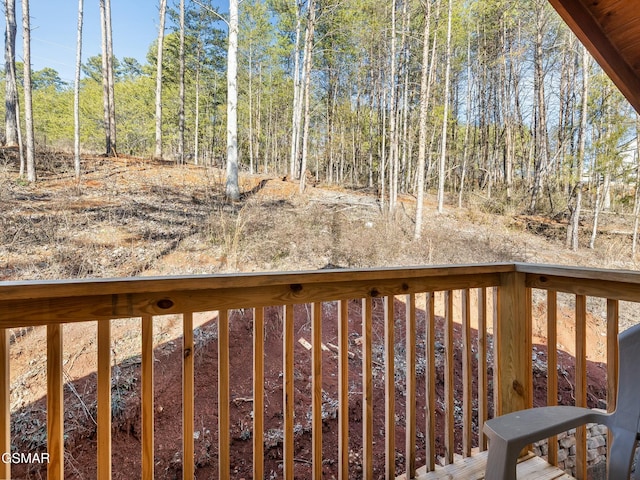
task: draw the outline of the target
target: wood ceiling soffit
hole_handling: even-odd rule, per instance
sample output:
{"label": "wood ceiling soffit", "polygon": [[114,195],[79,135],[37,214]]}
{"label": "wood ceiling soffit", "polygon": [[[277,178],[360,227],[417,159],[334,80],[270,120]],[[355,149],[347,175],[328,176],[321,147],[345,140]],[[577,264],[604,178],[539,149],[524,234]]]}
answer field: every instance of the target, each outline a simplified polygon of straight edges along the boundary
{"label": "wood ceiling soffit", "polygon": [[[606,33],[603,23],[613,30],[617,29],[618,14],[622,10],[626,11],[628,6],[632,4],[636,6],[636,0],[615,0],[608,2],[588,2],[596,4],[588,8],[579,0],[549,0],[558,13],[589,51],[635,109],[640,114],[640,64],[630,66],[620,52],[623,48],[636,43],[636,41],[627,37],[623,45],[621,40],[613,41]],[[597,15],[602,15],[607,21],[598,22],[591,12]],[[640,15],[638,15],[637,31],[640,37]],[[640,12],[640,5],[634,8],[634,15],[636,10]],[[638,58],[637,54],[628,56],[632,58]],[[627,17],[628,13],[623,16]]]}

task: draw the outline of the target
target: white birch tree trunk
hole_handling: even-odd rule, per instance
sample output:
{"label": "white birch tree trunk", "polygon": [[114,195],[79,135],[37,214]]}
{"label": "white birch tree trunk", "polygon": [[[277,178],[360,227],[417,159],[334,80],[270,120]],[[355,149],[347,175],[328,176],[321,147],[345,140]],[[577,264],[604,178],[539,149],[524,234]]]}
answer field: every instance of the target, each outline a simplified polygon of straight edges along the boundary
{"label": "white birch tree trunk", "polygon": [[441,146],[441,154],[439,164],[439,176],[438,180],[437,209],[438,213],[443,213],[444,209],[445,164],[447,153],[447,132],[450,86],[451,56],[452,13],[452,0],[449,0],[448,9],[447,43],[446,52],[445,84],[444,107]]}
{"label": "white birch tree trunk", "polygon": [[294,49],[294,61],[293,84],[294,82],[292,117],[292,128],[290,152],[290,178],[296,178],[299,158],[300,127],[302,112],[300,67],[299,63],[300,57],[301,11],[301,4],[296,0],[296,31]]}
{"label": "white birch tree trunk", "polygon": [[427,0],[426,9],[424,31],[420,94],[419,133],[419,137],[417,175],[417,197],[414,239],[420,239],[422,233],[424,194],[424,183],[426,156],[427,130],[427,114],[428,116],[429,91],[428,76],[430,31],[431,15],[431,3]]}
{"label": "white birch tree trunk", "polygon": [[36,182],[34,129],[33,121],[32,98],[31,62],[30,41],[30,23],[29,0],[22,0],[23,45],[24,67],[24,87],[25,109],[26,150],[27,181],[32,182]]}
{"label": "white birch tree trunk", "polygon": [[115,91],[113,41],[112,36],[111,7],[111,0],[106,0],[105,7],[105,23],[107,43],[107,64],[108,86],[109,121],[111,145],[111,155],[117,155],[116,144],[117,146],[116,135],[116,124],[115,101]]}
{"label": "white birch tree trunk", "polygon": [[306,169],[308,153],[308,149],[310,122],[310,78],[312,66],[312,54],[314,38],[315,18],[315,0],[309,0],[308,13],[308,23],[306,32],[305,45],[304,83],[304,126],[302,138],[302,153],[300,175],[300,191],[301,193],[305,190]]}
{"label": "white birch tree trunk", "polygon": [[155,146],[154,157],[160,160],[163,156],[162,133],[162,83],[164,40],[164,36],[166,12],[166,6],[167,0],[160,0],[159,15],[159,24],[157,52],[156,80],[155,103]]}
{"label": "white birch tree trunk", "polygon": [[180,32],[179,43],[179,128],[179,134],[178,149],[179,163],[184,165],[185,157],[184,145],[185,135],[185,4],[184,0],[180,0],[179,27]]}
{"label": "white birch tree trunk", "polygon": [[79,110],[80,88],[81,61],[82,57],[82,40],[83,18],[83,0],[78,0],[78,14],[77,33],[76,56],[76,64],[74,90],[74,159],[75,175],[78,180],[81,172],[80,153],[80,119]]}
{"label": "white birch tree trunk", "polygon": [[590,56],[586,48],[587,47],[583,47],[583,54],[582,61],[583,75],[580,128],[578,134],[578,158],[576,186],[576,203],[570,221],[570,241],[572,250],[577,252],[579,244],[579,220],[581,212],[582,200],[582,192],[583,186],[582,179],[586,146],[586,132],[588,116],[589,69],[590,61]]}
{"label": "white birch tree trunk", "polygon": [[240,197],[238,175],[238,150],[237,127],[237,62],[238,40],[238,0],[230,0],[229,19],[229,31],[227,65],[227,165],[226,194],[227,198],[233,201],[237,201]]}
{"label": "white birch tree trunk", "polygon": [[390,66],[390,80],[389,84],[390,90],[390,102],[389,135],[390,139],[389,146],[389,210],[391,214],[395,209],[397,197],[396,187],[397,171],[398,140],[396,129],[396,112],[397,108],[396,91],[396,57],[397,53],[396,26],[396,0],[392,0],[391,5],[391,37]]}

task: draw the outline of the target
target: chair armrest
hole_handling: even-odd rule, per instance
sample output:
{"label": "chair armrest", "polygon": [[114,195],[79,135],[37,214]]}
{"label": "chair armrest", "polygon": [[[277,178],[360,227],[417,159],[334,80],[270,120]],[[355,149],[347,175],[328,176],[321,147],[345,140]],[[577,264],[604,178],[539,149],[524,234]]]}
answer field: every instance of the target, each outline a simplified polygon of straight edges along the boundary
{"label": "chair armrest", "polygon": [[606,423],[608,415],[604,412],[586,408],[567,406],[533,408],[515,412],[488,420],[485,424],[484,431],[490,438],[499,437],[508,442],[518,442],[524,445],[540,440],[587,423]]}
{"label": "chair armrest", "polygon": [[600,423],[607,424],[610,417],[608,414],[586,408],[565,406],[543,407],[524,410],[515,412],[492,419],[485,422],[484,433],[489,437],[489,455],[487,463],[486,480],[516,480],[516,466],[518,455],[526,445],[587,423]]}

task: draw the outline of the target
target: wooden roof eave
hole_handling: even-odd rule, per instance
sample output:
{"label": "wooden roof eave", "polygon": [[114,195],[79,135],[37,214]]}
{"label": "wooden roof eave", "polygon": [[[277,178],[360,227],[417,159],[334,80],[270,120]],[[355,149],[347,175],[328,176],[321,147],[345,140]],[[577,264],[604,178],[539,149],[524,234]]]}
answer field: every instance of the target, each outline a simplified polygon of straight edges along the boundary
{"label": "wooden roof eave", "polygon": [[639,114],[640,112],[640,79],[638,75],[625,60],[616,47],[607,36],[602,27],[585,6],[578,0],[549,0],[552,5],[578,38],[586,47],[595,59],[616,85]]}

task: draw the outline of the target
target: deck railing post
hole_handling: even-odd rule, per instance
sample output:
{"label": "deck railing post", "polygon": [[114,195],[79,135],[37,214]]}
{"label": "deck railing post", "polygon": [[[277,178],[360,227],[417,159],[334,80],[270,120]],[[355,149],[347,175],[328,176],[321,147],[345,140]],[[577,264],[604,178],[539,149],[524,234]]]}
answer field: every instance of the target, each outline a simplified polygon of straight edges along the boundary
{"label": "deck railing post", "polygon": [[[3,328],[0,331],[0,454],[11,453],[10,420],[10,378],[9,361],[10,357],[9,352],[9,332]],[[11,466],[10,462],[0,462],[0,479],[11,479]]]}
{"label": "deck railing post", "polygon": [[532,347],[530,316],[527,312],[527,307],[530,312],[530,299],[525,282],[525,274],[521,272],[509,272],[500,274],[501,282],[498,290],[497,315],[497,321],[495,326],[494,353],[494,392],[495,412],[496,416],[531,407],[531,388],[532,383],[531,356]]}

